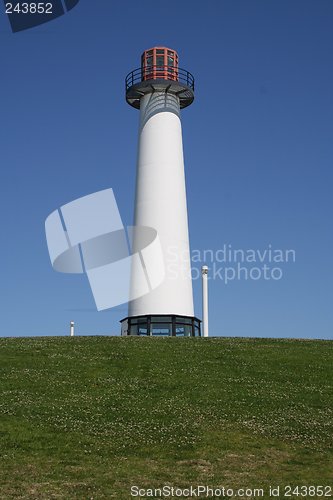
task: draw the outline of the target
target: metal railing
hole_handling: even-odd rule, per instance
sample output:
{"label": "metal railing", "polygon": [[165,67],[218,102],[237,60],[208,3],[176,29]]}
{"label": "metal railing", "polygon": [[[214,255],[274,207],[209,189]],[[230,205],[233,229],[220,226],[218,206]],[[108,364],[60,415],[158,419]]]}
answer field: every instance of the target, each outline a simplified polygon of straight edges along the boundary
{"label": "metal railing", "polygon": [[135,69],[126,76],[125,82],[126,88],[126,92],[135,85],[148,80],[164,80],[172,82],[177,82],[181,85],[187,86],[194,91],[194,78],[192,74],[188,71],[183,69],[172,66],[149,65]]}

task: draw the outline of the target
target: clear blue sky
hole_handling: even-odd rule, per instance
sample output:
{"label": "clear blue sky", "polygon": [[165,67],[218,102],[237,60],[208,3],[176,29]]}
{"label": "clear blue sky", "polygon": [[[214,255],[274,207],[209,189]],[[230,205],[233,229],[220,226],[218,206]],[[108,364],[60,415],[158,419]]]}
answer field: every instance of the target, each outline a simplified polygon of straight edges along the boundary
{"label": "clear blue sky", "polygon": [[[283,264],[282,280],[234,281],[226,285],[221,279],[210,280],[210,334],[236,336],[333,338],[332,206],[333,156],[333,2],[329,0],[237,0],[116,2],[111,0],[81,0],[77,7],[64,16],[34,29],[12,34],[2,5],[0,11],[1,108],[0,116],[2,261],[1,280],[1,335],[23,336],[67,334],[70,319],[76,322],[78,334],[119,334],[119,320],[126,315],[126,305],[104,312],[97,313],[86,276],[56,274],[50,264],[44,233],[44,221],[53,210],[76,198],[109,187],[114,189],[124,222],[131,225],[133,212],[138,115],[124,100],[124,76],[139,65],[141,51],[155,45],[165,45],[178,50],[181,66],[192,72],[196,79],[196,98],[194,104],[182,113],[191,245],[192,249],[216,251],[230,244],[234,248],[264,250],[270,243],[273,248],[296,250],[296,263]],[[196,315],[201,317],[201,281],[194,281]]]}

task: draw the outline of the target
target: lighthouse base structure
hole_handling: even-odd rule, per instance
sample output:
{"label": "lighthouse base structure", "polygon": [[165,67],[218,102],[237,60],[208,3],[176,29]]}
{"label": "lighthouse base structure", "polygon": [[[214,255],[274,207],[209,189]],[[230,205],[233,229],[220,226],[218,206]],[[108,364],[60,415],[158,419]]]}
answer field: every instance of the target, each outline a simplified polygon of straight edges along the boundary
{"label": "lighthouse base structure", "polygon": [[135,316],[124,318],[121,322],[122,327],[121,332],[122,336],[132,335],[145,336],[184,336],[188,337],[197,336],[201,336],[201,321],[194,317],[170,315],[147,315],[143,316]]}

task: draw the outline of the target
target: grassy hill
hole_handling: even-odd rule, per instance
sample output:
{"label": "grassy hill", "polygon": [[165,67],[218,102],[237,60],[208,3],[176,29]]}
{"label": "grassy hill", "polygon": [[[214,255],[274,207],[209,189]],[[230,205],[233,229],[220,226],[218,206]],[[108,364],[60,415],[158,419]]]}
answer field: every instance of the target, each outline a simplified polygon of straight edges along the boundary
{"label": "grassy hill", "polygon": [[[333,485],[333,406],[333,342],[260,339],[130,338],[102,337],[0,339],[0,499],[23,498],[100,499],[104,498],[131,499],[130,487],[152,488],[167,485],[182,487],[201,485],[264,489],[264,498],[269,498],[268,489],[270,485]],[[310,495],[298,498],[314,498]],[[248,494],[245,498],[256,498]]]}

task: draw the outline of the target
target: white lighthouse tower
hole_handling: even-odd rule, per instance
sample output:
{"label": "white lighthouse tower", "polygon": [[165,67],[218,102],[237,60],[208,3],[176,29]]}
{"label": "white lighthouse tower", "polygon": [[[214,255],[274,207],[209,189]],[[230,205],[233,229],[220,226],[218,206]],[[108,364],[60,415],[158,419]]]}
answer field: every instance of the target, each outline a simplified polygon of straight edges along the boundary
{"label": "white lighthouse tower", "polygon": [[[161,284],[143,296],[129,302],[128,317],[122,320],[122,335],[155,335],[200,336],[200,320],[194,317],[186,194],[180,110],[190,105],[194,99],[194,77],[187,71],[179,68],[177,52],[165,47],[154,47],[142,53],[141,67],[131,72],[126,78],[126,99],[129,104],[140,111],[136,190],[134,224],[135,228],[148,225],[156,230],[160,241],[163,256],[165,277]],[[133,266],[131,276],[131,289],[135,289],[143,269]],[[133,238],[133,249],[140,246],[135,232]]]}

